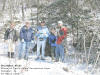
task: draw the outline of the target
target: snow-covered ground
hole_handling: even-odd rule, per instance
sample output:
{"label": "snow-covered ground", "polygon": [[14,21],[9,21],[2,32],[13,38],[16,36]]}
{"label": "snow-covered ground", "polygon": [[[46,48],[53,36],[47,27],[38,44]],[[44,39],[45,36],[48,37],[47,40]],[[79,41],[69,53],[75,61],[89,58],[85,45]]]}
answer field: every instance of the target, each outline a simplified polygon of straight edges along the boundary
{"label": "snow-covered ground", "polygon": [[[5,43],[0,43],[0,70],[3,66],[5,69],[5,65],[12,65],[10,68],[14,67],[16,64],[17,66],[15,68],[19,68],[15,70],[14,68],[13,69],[9,69],[11,73],[13,73],[12,75],[14,75],[15,72],[13,71],[16,71],[17,74],[21,73],[19,74],[22,75],[33,75],[31,74],[40,75],[98,75],[100,74],[100,70],[98,70],[98,73],[94,73],[92,74],[88,72],[87,73],[86,64],[72,64],[75,62],[71,63],[68,61],[66,63],[58,62],[53,62],[50,57],[46,57],[46,60],[37,60],[37,61],[35,60],[36,56],[35,55],[31,55],[30,54],[29,59],[28,61],[23,59],[19,60],[17,59],[19,58],[9,59],[6,54],[3,53],[7,52],[7,48]],[[89,68],[92,69],[92,65],[90,65]],[[67,71],[64,70],[67,69]],[[0,71],[2,74],[1,70]],[[5,70],[7,70],[6,68]]]}
{"label": "snow-covered ground", "polygon": [[[42,61],[42,60],[35,61],[33,56],[33,59],[29,59],[28,61],[21,59],[23,60],[11,59],[6,58],[8,57],[0,56],[0,64],[3,65],[9,65],[9,64],[14,66],[15,65],[21,65],[20,69],[16,70],[16,73],[20,73],[22,75],[29,75],[33,74],[40,75],[67,75],[65,74],[70,75],[81,75],[79,74],[84,75],[88,75],[85,73],[84,72],[82,69],[78,68],[80,66],[75,66],[69,65],[65,63],[57,62],[52,62],[49,60]],[[68,72],[64,71],[63,68],[64,67],[68,68]],[[12,73],[14,73],[13,70]],[[29,69],[24,69],[27,68]]]}
{"label": "snow-covered ground", "polygon": [[[30,59],[27,61],[23,59],[19,60],[17,58],[13,59],[9,59],[7,56],[7,49],[8,49],[6,44],[3,42],[4,41],[0,39],[0,75],[1,75],[1,69],[2,67],[6,68],[3,66],[8,65],[13,65],[13,66],[9,68],[11,68],[16,65],[17,65],[16,68],[20,68],[16,70],[16,73],[21,73],[20,74],[21,75],[35,75],[33,74],[38,75],[100,75],[100,69],[99,69],[95,72],[91,73],[87,71],[87,65],[84,63],[75,64],[75,61],[71,61],[67,60],[69,61],[66,60],[66,63],[56,62],[52,62],[50,57],[46,57],[46,60],[45,61],[39,60],[37,61],[35,60],[36,56],[34,55],[30,55]],[[37,17],[36,15],[33,17],[31,17],[31,13],[37,14],[35,13],[37,13],[37,9],[36,8],[32,8],[32,10],[28,9],[27,8],[24,14],[25,14],[25,20],[32,18],[33,18],[33,19]],[[66,42],[70,41],[68,44],[67,42],[69,51],[68,53],[73,54],[75,50],[71,45],[72,45],[72,39],[70,39],[74,36],[70,35],[69,36],[67,39],[68,41]],[[2,19],[4,23],[0,23],[0,28],[7,22],[5,21],[9,21],[10,19],[10,17],[8,13],[6,11],[4,14],[4,18],[0,18]],[[19,21],[20,20],[22,19],[22,11],[22,10],[18,12],[20,13],[16,13],[15,15]],[[92,20],[97,21],[95,20],[100,20],[100,13],[97,13],[96,16],[91,19]],[[23,24],[22,25],[18,24],[16,27],[16,31],[17,30],[19,31]],[[88,70],[92,70],[93,69],[91,64],[90,66],[89,64],[88,69]],[[15,70],[13,69],[15,68],[9,70],[13,72]],[[83,9],[85,10],[89,8],[85,7]],[[63,71],[65,70],[63,68],[67,69],[67,71]],[[83,1],[81,1],[80,4],[81,5]],[[91,27],[95,29],[97,28],[93,27]],[[70,60],[72,60],[71,57]],[[89,13],[92,14],[94,13]],[[12,75],[14,75],[13,73]],[[17,75],[19,75],[17,74],[15,74]]]}

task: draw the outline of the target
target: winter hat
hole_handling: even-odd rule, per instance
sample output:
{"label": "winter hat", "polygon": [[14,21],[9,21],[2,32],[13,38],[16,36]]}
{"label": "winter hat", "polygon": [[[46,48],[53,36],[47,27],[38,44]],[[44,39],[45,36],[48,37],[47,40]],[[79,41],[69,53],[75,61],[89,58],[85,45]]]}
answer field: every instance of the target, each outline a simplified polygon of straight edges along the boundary
{"label": "winter hat", "polygon": [[58,24],[63,24],[63,22],[62,21],[58,21]]}

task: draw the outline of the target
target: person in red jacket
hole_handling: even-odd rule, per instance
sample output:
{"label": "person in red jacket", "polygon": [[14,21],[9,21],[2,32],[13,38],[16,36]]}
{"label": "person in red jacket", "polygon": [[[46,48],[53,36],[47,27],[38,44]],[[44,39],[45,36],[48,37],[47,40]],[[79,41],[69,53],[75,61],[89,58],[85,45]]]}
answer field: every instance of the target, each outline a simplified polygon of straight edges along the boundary
{"label": "person in red jacket", "polygon": [[58,21],[58,25],[59,29],[58,31],[56,45],[57,43],[56,49],[56,53],[55,51],[56,55],[56,61],[59,61],[59,58],[63,63],[64,59],[64,49],[63,42],[67,35],[67,28],[64,26],[62,21]]}

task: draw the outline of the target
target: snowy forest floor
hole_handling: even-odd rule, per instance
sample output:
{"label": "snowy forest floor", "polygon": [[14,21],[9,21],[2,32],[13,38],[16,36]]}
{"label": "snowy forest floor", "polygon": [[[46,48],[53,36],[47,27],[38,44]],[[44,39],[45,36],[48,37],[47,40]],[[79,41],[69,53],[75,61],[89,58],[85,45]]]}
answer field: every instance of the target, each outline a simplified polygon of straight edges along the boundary
{"label": "snowy forest floor", "polygon": [[[16,73],[20,73],[22,75],[28,75],[29,74],[30,75],[34,73],[34,74],[39,75],[67,75],[65,74],[72,75],[81,75],[79,74],[83,75],[87,75],[88,74],[84,72],[84,67],[82,67],[82,64],[80,68],[79,66],[81,65],[78,65],[74,66],[76,65],[71,65],[70,63],[70,65],[66,63],[56,62],[51,62],[48,57],[48,60],[43,61],[41,60],[35,61],[33,57],[31,57],[33,58],[27,61],[22,59],[23,60],[10,59],[6,58],[8,57],[0,56],[0,64],[3,65],[10,65],[8,64],[15,66],[16,65],[20,65],[20,67],[16,66],[16,68],[20,68],[21,69],[17,69],[16,72]],[[68,69],[67,72],[63,70],[64,67]],[[15,73],[14,70],[15,69],[11,70],[10,68],[12,74]]]}
{"label": "snowy forest floor", "polygon": [[[46,57],[46,60],[37,60],[37,61],[35,60],[36,56],[37,55],[31,55],[29,56],[29,60],[23,60],[25,59],[18,60],[18,58],[11,59],[6,56],[8,55],[3,53],[5,53],[4,47],[5,49],[4,44],[6,44],[2,42],[1,44],[0,42],[0,65],[1,63],[0,68],[1,70],[0,69],[0,74],[3,75],[1,71],[9,71],[10,75],[15,75],[16,72],[17,75],[21,74],[19,75],[30,75],[34,74],[39,75],[99,75],[100,73],[100,69],[96,70],[96,72],[92,72],[91,74],[88,70],[91,70],[92,69],[92,65],[89,65],[88,69],[89,68],[87,71],[87,69],[85,62],[84,64],[82,64],[78,63],[80,64],[75,64],[75,61],[71,62],[69,60],[65,62],[67,63],[57,62],[53,62],[50,57]],[[6,69],[8,64],[9,65],[10,65],[9,69]]]}
{"label": "snowy forest floor", "polygon": [[[99,61],[95,62],[96,58],[97,60],[98,54],[96,51],[98,50],[98,46],[100,43],[100,9],[99,4],[100,6],[100,0],[53,0],[50,2],[51,0],[0,0],[1,5],[0,6],[0,75],[35,75],[33,74],[38,75],[100,75],[100,55],[99,57]],[[65,48],[71,52],[66,52],[68,53],[65,58],[65,63],[59,62],[52,62],[52,61],[50,57],[46,57],[46,60],[40,60],[36,61],[35,58],[36,58],[36,54],[32,54],[29,56],[29,60],[27,61],[23,59],[19,60],[17,57],[13,59],[10,59],[7,57],[7,53],[8,49],[6,45],[3,41],[4,35],[5,30],[9,27],[9,25],[12,20],[15,21],[16,27],[15,29],[19,32],[21,27],[24,25],[25,21],[29,20],[32,24],[34,30],[40,20],[42,20],[43,18],[46,22],[49,28],[53,27],[52,26],[56,27],[57,25],[57,21],[61,20],[65,23],[64,24],[68,29],[68,34],[72,34],[67,36],[67,40],[70,40],[66,43],[70,45],[69,46]],[[72,45],[74,42],[75,44],[78,49],[74,49],[73,45]],[[91,60],[88,62],[87,63],[86,59],[88,59],[88,55]],[[6,71],[7,74],[3,74],[2,72],[4,72]],[[79,52],[80,48],[82,51],[83,52]],[[88,54],[88,50],[89,51],[91,52]],[[47,2],[45,4],[45,1],[49,1]],[[74,55],[76,55],[75,53],[77,53],[77,56]],[[99,62],[99,65],[96,64]],[[10,74],[7,73],[8,71]],[[83,44],[84,42],[84,46]],[[86,49],[86,53],[85,51]]]}

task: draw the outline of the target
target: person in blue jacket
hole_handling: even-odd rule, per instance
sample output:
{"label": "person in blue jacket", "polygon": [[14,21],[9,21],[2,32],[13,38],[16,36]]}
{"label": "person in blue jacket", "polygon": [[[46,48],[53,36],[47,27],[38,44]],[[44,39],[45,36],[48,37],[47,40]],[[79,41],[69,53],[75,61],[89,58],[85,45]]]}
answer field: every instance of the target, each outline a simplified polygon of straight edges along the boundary
{"label": "person in blue jacket", "polygon": [[[42,21],[40,25],[40,26],[37,27],[37,31],[36,35],[37,41],[37,56],[36,60],[40,59],[40,49],[43,49],[42,50],[41,53],[42,51],[41,58],[43,61],[45,58],[45,52],[46,42],[49,35],[49,31],[46,25],[45,26],[45,21]],[[43,48],[41,48],[41,47],[42,47]]]}
{"label": "person in blue jacket", "polygon": [[[30,47],[32,42],[34,41],[34,37],[33,30],[29,22],[27,20],[26,25],[23,26],[20,31],[20,35],[21,45],[20,49],[21,48],[19,52],[19,58],[20,60],[23,56],[25,60],[28,60],[28,54],[31,47]],[[22,56],[22,54],[23,54],[23,55]]]}
{"label": "person in blue jacket", "polygon": [[51,47],[51,55],[53,61],[55,58],[55,54],[56,42],[57,37],[56,36],[55,29],[53,29],[55,28],[51,29],[51,32],[49,36],[49,43]]}

